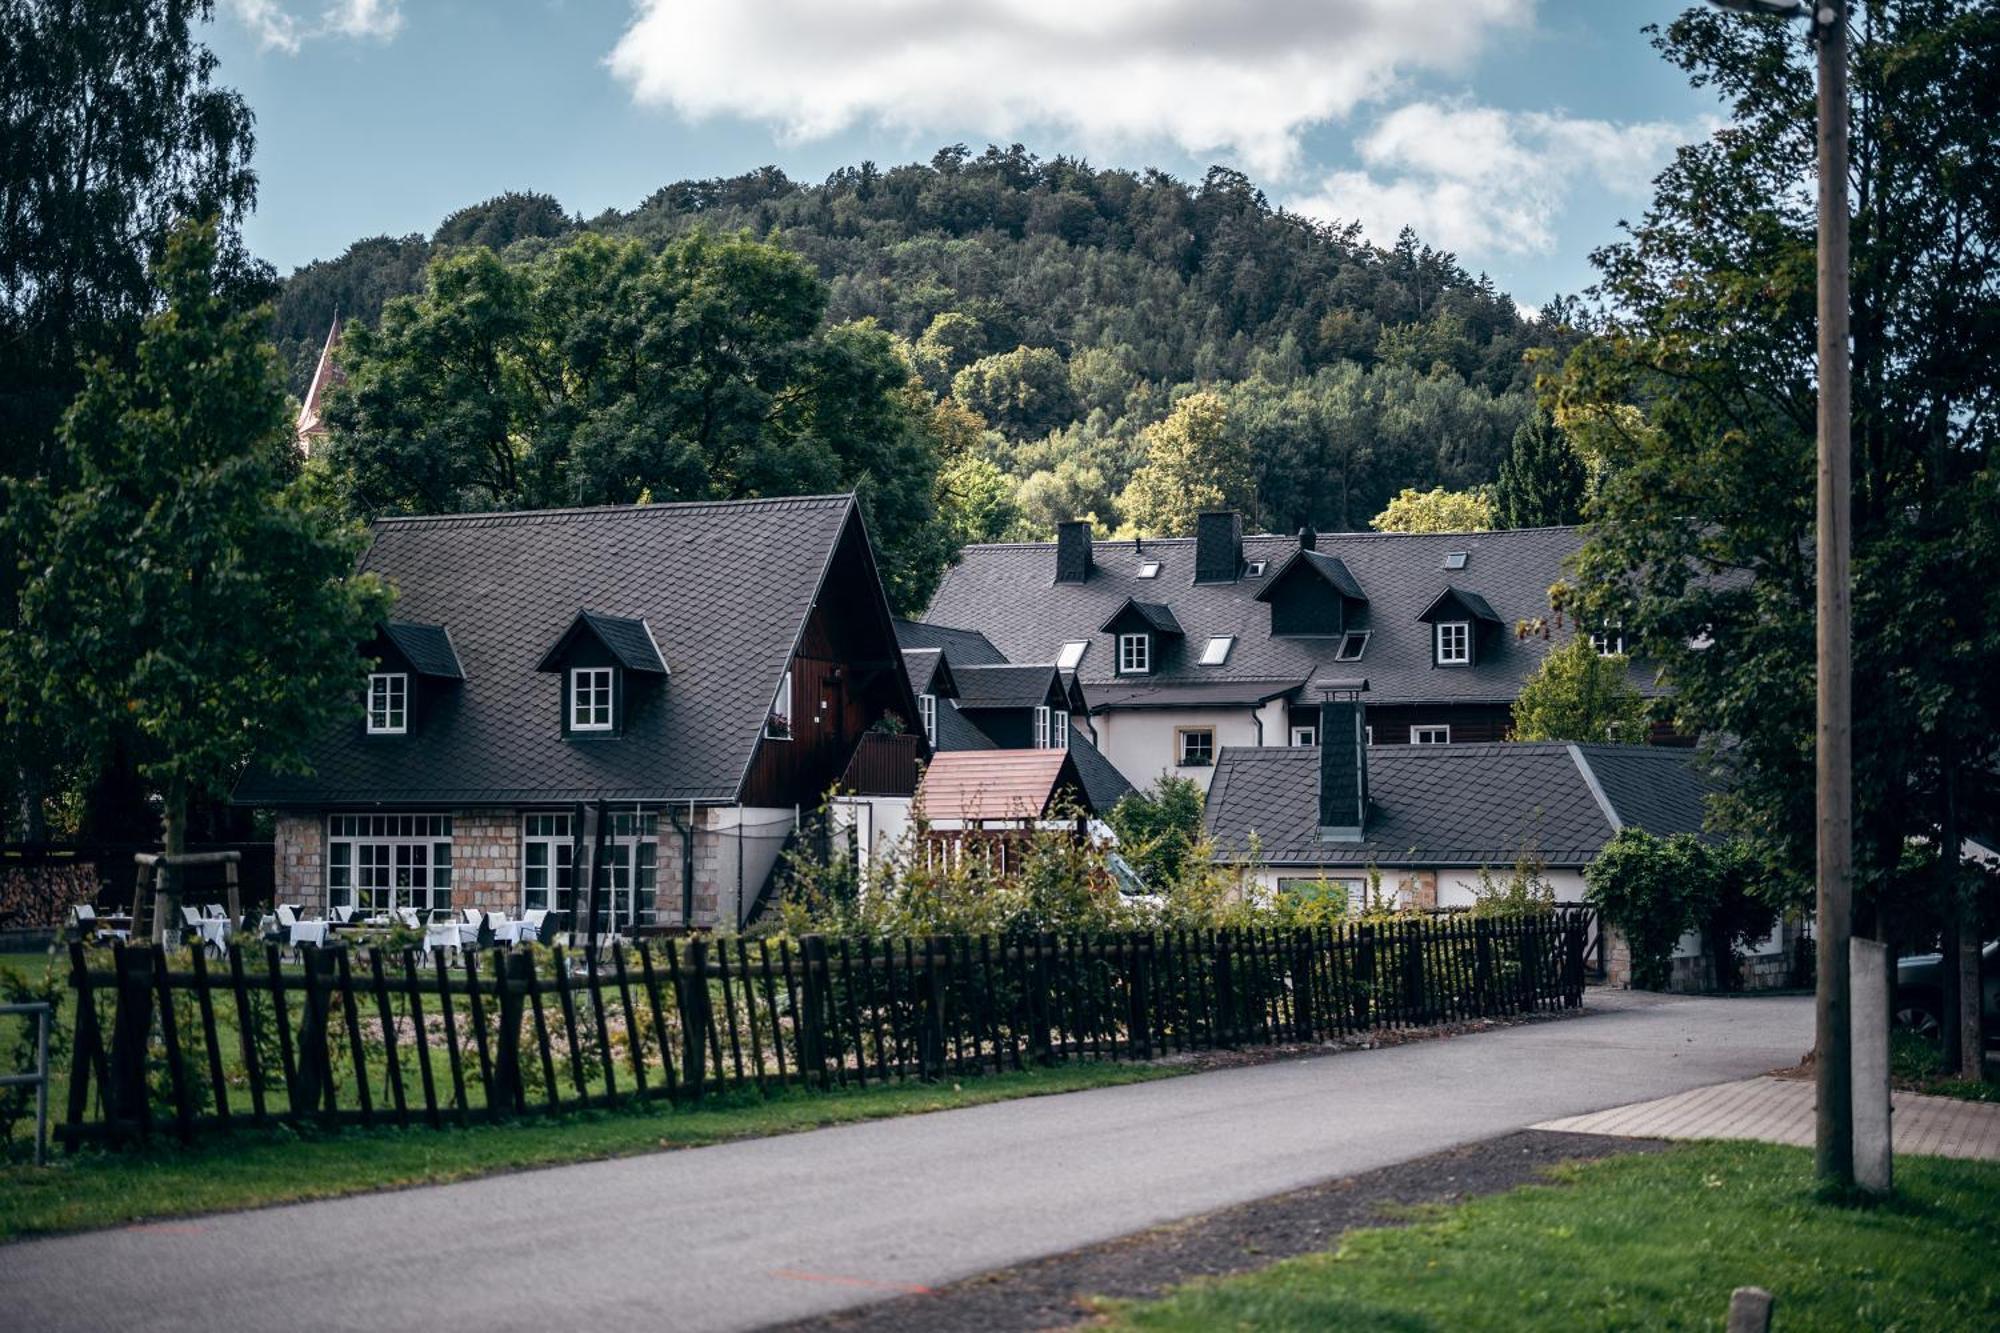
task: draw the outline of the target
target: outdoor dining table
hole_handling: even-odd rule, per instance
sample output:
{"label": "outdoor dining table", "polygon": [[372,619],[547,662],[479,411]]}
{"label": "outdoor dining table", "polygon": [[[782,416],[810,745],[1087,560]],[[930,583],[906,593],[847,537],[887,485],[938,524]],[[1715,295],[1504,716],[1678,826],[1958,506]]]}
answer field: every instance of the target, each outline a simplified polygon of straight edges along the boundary
{"label": "outdoor dining table", "polygon": [[294,923],[289,929],[289,945],[295,949],[305,944],[324,946],[327,939],[330,923],[324,920],[302,920]]}
{"label": "outdoor dining table", "polygon": [[200,937],[219,956],[226,952],[233,922],[225,918],[205,917],[187,925],[188,931]]}
{"label": "outdoor dining table", "polygon": [[526,940],[532,942],[537,938],[537,931],[534,925],[524,920],[494,920],[490,919],[494,938],[497,943],[516,945]]}
{"label": "outdoor dining table", "polygon": [[477,928],[462,922],[438,922],[426,926],[425,949],[456,949],[477,939]]}

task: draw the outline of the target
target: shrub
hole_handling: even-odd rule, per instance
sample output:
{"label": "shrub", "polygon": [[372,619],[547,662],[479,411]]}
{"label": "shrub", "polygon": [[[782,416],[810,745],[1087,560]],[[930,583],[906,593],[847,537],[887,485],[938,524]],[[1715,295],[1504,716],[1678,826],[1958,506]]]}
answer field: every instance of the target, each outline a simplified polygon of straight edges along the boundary
{"label": "shrub", "polygon": [[1723,989],[1735,989],[1737,948],[1769,934],[1778,913],[1756,893],[1762,877],[1753,856],[1741,842],[1707,843],[1688,833],[1663,839],[1630,827],[1612,839],[1585,873],[1588,900],[1626,937],[1631,952],[1633,982],[1643,989],[1664,989],[1670,981],[1673,950],[1684,933],[1697,931],[1714,966],[1716,984]]}

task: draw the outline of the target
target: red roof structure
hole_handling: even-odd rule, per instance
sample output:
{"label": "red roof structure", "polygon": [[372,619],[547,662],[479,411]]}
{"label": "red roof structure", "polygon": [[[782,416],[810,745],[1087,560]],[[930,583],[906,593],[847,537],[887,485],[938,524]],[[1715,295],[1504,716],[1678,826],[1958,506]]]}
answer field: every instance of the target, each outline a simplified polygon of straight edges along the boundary
{"label": "red roof structure", "polygon": [[929,821],[1000,822],[1026,823],[1078,813],[1094,814],[1072,757],[1063,749],[945,751],[934,756],[918,789],[917,803]]}

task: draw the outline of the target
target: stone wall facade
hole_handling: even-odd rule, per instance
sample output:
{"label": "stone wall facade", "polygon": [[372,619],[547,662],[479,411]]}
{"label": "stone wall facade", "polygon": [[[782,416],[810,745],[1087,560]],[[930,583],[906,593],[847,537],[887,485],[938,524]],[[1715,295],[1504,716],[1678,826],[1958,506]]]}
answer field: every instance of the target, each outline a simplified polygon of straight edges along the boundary
{"label": "stone wall facade", "polygon": [[322,913],[327,904],[325,845],[325,821],[322,815],[279,814],[276,819],[274,833],[274,896],[277,903],[299,905]]}
{"label": "stone wall facade", "polygon": [[452,827],[452,905],[518,916],[522,909],[522,828],[520,815],[514,811],[477,810],[454,813]]}

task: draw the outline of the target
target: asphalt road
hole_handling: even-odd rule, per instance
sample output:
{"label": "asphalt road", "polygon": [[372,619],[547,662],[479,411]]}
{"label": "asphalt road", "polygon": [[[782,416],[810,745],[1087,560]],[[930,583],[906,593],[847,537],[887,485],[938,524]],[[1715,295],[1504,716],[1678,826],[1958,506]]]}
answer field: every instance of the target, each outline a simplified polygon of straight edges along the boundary
{"label": "asphalt road", "polygon": [[1274,1064],[409,1191],[155,1224],[0,1247],[0,1306],[10,1327],[41,1330],[422,1328],[428,1333],[584,1326],[692,1330],[747,1328],[878,1299],[1132,1232],[1157,1223],[1435,1152],[1549,1119],[1655,1097],[1795,1063],[1811,1043],[1810,999],[1636,999],[1618,996],[1604,1013],[1445,1040]]}

